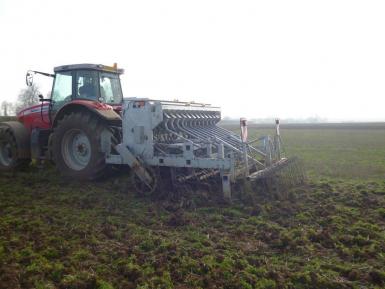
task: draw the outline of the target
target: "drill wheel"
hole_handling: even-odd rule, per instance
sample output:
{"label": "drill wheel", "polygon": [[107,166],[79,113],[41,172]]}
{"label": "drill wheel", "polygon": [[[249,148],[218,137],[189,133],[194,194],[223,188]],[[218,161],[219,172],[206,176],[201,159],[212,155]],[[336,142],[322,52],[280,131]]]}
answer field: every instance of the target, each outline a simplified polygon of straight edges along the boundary
{"label": "drill wheel", "polygon": [[153,194],[156,190],[158,186],[158,174],[157,170],[149,166],[144,167],[153,180],[152,184],[147,184],[144,182],[132,171],[131,176],[131,182],[138,196],[144,197],[148,197],[153,195]]}

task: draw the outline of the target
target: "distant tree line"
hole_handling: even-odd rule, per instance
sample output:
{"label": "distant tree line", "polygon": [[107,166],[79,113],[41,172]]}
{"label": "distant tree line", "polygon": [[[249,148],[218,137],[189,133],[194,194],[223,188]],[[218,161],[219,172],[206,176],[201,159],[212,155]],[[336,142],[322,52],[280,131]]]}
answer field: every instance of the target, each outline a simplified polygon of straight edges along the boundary
{"label": "distant tree line", "polygon": [[[328,122],[328,119],[317,116],[312,116],[314,117],[300,118],[286,118],[280,119],[280,122],[285,124],[289,123],[293,124],[294,123],[324,123]],[[268,117],[270,118],[254,118],[248,119],[248,123],[250,124],[254,123],[255,124],[274,124],[276,118]],[[233,118],[226,116],[222,118],[222,123],[235,124],[239,124],[239,118]]]}
{"label": "distant tree line", "polygon": [[40,94],[38,85],[32,84],[32,86],[26,88],[21,90],[17,98],[16,102],[5,101],[7,100],[1,102],[0,107],[0,116],[13,116],[17,114],[21,110],[34,105],[39,104],[39,94]]}

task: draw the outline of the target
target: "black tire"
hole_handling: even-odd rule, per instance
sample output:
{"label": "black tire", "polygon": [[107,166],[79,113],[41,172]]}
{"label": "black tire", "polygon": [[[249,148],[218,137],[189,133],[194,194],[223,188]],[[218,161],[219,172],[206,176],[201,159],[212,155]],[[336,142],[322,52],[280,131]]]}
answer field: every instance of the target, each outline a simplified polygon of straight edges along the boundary
{"label": "black tire", "polygon": [[0,171],[9,171],[23,167],[31,161],[28,159],[20,159],[19,156],[16,140],[10,128],[2,127],[4,128],[0,128]]}
{"label": "black tire", "polygon": [[[96,179],[102,176],[107,166],[105,162],[105,156],[101,149],[101,135],[103,131],[109,127],[101,121],[98,117],[88,113],[74,112],[64,116],[59,122],[57,126],[54,130],[52,137],[52,155],[56,166],[60,173],[65,177],[80,180],[91,180]],[[71,136],[73,139],[71,143]],[[70,134],[76,134],[73,136]]]}

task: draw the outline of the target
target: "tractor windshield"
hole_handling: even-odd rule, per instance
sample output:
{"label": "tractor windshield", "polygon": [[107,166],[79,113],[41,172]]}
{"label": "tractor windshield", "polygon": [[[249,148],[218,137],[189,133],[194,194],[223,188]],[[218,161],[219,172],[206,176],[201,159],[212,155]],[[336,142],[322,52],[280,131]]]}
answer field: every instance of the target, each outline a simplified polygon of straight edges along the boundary
{"label": "tractor windshield", "polygon": [[120,84],[120,80],[118,75],[113,73],[109,73],[103,72],[104,73],[100,73],[100,95],[103,102],[110,104],[120,104],[122,101],[122,92]]}

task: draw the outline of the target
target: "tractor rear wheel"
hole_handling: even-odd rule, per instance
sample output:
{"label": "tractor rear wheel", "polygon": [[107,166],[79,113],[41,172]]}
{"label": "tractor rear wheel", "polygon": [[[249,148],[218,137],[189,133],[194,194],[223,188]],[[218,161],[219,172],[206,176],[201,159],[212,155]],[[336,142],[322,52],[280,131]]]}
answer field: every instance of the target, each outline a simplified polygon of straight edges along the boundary
{"label": "tractor rear wheel", "polygon": [[64,116],[55,129],[52,138],[52,149],[53,159],[58,169],[63,176],[80,180],[89,180],[98,178],[102,175],[106,167],[105,156],[101,149],[101,135],[103,131],[108,129],[108,126],[102,122],[99,118],[89,113],[75,112]]}
{"label": "tractor rear wheel", "polygon": [[24,165],[30,161],[28,160],[18,158],[18,150],[16,141],[14,136],[11,130],[5,127],[0,129],[0,170],[3,171],[12,170]]}

